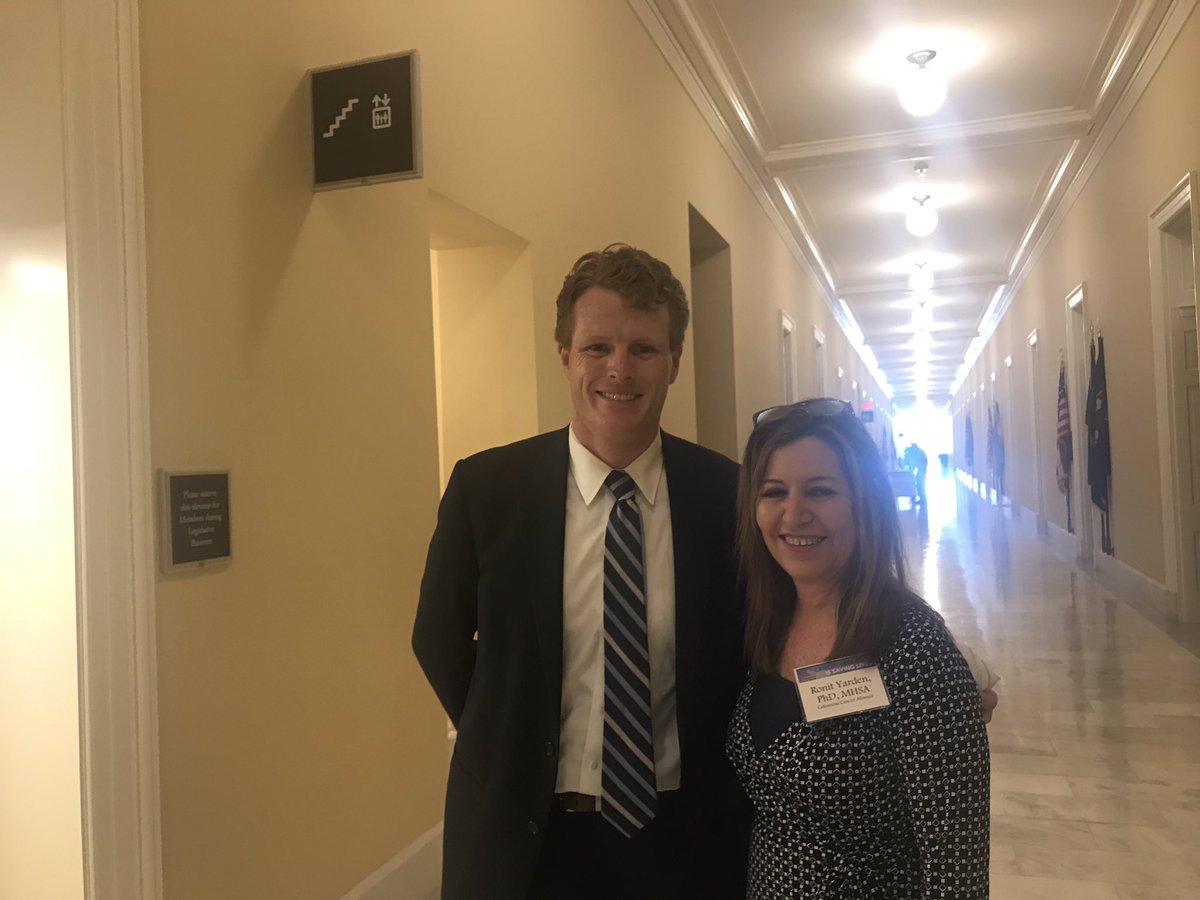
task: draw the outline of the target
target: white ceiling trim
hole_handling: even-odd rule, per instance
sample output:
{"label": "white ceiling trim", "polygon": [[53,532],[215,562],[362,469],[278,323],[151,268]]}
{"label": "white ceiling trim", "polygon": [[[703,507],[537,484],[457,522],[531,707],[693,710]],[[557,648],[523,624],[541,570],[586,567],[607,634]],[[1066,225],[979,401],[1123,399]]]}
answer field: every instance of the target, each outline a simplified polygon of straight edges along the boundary
{"label": "white ceiling trim", "polygon": [[[715,97],[724,100],[730,107],[745,131],[740,136],[750,142],[753,158],[761,162],[766,144],[761,134],[759,122],[766,118],[757,99],[747,100],[746,93],[752,93],[747,85],[744,91],[735,76],[725,65],[711,32],[697,16],[693,7],[687,0],[674,0],[673,9],[680,23],[699,54],[704,67],[701,71],[707,73],[715,84]],[[751,116],[752,108],[756,115]]]}
{"label": "white ceiling trim", "polygon": [[1001,117],[970,122],[884,133],[849,139],[835,139],[783,146],[766,154],[767,169],[776,176],[797,172],[808,168],[858,164],[884,156],[891,158],[900,150],[902,155],[920,156],[937,147],[953,144],[955,149],[967,152],[1011,145],[1053,141],[1085,136],[1093,125],[1093,117],[1088,111],[1076,109],[1056,109],[1036,113]]}
{"label": "white ceiling trim", "polygon": [[1040,210],[1024,236],[1012,263],[1006,288],[989,315],[981,320],[979,332],[982,339],[963,362],[968,368],[973,364],[1007,310],[1028,273],[1048,244],[1128,118],[1192,12],[1198,0],[1147,0],[1139,9],[1119,51],[1122,59],[1128,58],[1128,50],[1153,27],[1154,31],[1145,53],[1141,55],[1136,70],[1118,79],[1107,77],[1109,88],[1119,80],[1123,89],[1090,141],[1076,141],[1066,152]]}
{"label": "white ceiling trim", "polygon": [[[811,234],[811,225],[805,221],[800,208],[781,183],[770,177],[763,165],[761,145],[747,114],[745,121],[736,115],[737,93],[724,94],[734,86],[727,73],[723,83],[708,61],[715,58],[715,52],[685,0],[626,0],[638,18],[738,171],[795,257],[808,267],[820,297],[847,339],[882,389],[886,382],[870,350],[854,338],[862,332],[844,304],[838,302],[832,277]],[[670,26],[673,19],[708,66],[708,72],[701,72],[678,38],[679,32]],[[739,134],[730,127],[729,113],[745,127]],[[719,83],[711,86],[705,74]],[[792,215],[786,217],[780,207],[786,208]]]}
{"label": "white ceiling trim", "polygon": [[[1002,283],[1006,280],[1007,276],[1001,273],[979,275],[950,277],[937,277],[937,287],[939,291],[953,287],[966,287],[984,285],[997,285]],[[908,292],[907,280],[858,286],[844,289],[838,293],[844,297],[853,297],[876,294],[896,295],[897,291]]]}
{"label": "white ceiling trim", "polygon": [[[1140,54],[1135,52],[1138,44],[1144,41],[1153,30],[1150,26],[1162,21],[1171,0],[1140,0],[1123,33],[1116,51],[1113,55],[1100,83],[1091,106],[1093,112],[1099,115],[1105,105],[1120,96],[1133,77],[1125,61],[1132,53],[1136,59]],[[1158,22],[1150,22],[1153,16]]]}

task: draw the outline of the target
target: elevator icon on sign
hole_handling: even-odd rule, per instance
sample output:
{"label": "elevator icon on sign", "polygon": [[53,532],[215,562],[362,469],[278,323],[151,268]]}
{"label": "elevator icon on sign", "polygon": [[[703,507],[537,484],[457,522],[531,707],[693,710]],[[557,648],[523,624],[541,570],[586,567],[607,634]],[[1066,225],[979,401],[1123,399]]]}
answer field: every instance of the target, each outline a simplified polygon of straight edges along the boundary
{"label": "elevator icon on sign", "polygon": [[392,109],[390,105],[390,97],[386,92],[382,97],[375,95],[372,100],[373,105],[372,114],[372,127],[375,131],[392,127]]}

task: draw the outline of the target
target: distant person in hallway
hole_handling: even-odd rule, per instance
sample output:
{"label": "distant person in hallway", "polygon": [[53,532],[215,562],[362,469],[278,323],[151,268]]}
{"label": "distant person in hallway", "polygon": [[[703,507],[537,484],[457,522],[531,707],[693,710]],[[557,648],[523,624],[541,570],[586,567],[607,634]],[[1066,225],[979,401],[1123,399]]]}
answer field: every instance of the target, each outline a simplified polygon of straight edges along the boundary
{"label": "distant person in hallway", "polygon": [[727,749],[754,808],[747,895],[751,900],[893,898],[984,898],[988,897],[989,757],[979,691],[969,668],[942,620],[906,583],[897,512],[883,460],[849,404],[835,399],[817,399],[759,412],[747,444],[739,480],[737,549],[747,594],[746,652],[751,669],[730,724]]}
{"label": "distant person in hallway", "polygon": [[430,545],[413,636],[415,653],[458,733],[447,788],[442,896],[448,900],[740,897],[744,891],[750,810],[723,749],[725,731],[745,670],[741,649],[742,622],[733,555],[737,464],[714,452],[659,430],[661,408],[677,375],[689,313],[683,287],[664,262],[627,245],[580,256],[566,277],[557,300],[556,340],[573,407],[571,426],[460,460],[449,478]]}
{"label": "distant person in hallway", "polygon": [[926,485],[928,462],[927,453],[914,442],[908,445],[904,451],[903,456],[904,465],[913,473],[915,488],[914,502],[924,505],[926,501]]}

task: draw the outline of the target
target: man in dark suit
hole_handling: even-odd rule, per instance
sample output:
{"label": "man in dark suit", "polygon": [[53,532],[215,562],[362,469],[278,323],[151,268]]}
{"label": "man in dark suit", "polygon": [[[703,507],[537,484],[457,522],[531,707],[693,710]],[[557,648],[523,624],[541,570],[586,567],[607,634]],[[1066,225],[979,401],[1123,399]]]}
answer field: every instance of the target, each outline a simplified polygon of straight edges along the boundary
{"label": "man in dark suit", "polygon": [[[737,465],[718,454],[660,431],[659,420],[668,389],[678,372],[688,314],[683,288],[664,263],[633,247],[615,245],[577,260],[558,297],[556,338],[574,409],[571,426],[461,460],[449,479],[428,554],[413,637],[415,654],[459,734],[449,773],[444,830],[443,897],[452,900],[744,896],[746,821],[723,745],[727,719],[744,674],[741,617],[732,555]],[[619,681],[644,683],[646,745],[632,756],[651,769],[645,802],[629,800],[614,783],[612,728],[643,731],[614,720],[619,702],[606,702]],[[621,649],[608,604],[615,575],[609,534],[621,503],[630,504],[635,521],[636,603],[643,650]],[[614,471],[637,487],[623,495],[610,483]],[[649,661],[618,670],[641,654]]]}
{"label": "man in dark suit", "polygon": [[914,442],[909,444],[904,451],[903,456],[904,465],[912,472],[915,484],[914,502],[924,505],[926,501],[926,481],[928,462],[928,457],[924,450]]}

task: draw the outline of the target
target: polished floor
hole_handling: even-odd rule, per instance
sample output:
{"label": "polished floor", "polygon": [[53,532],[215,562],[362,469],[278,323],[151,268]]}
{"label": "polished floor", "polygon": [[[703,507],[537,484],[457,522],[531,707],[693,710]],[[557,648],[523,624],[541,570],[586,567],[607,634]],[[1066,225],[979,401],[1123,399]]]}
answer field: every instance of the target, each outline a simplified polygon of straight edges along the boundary
{"label": "polished floor", "polygon": [[992,754],[992,898],[1007,900],[1200,900],[1200,659],[1193,652],[1197,628],[1169,628],[1037,540],[1029,513],[1017,521],[949,478],[930,476],[928,514],[903,511],[912,583],[941,611],[959,639],[973,645],[1003,677],[997,688],[1002,701],[989,729]]}

